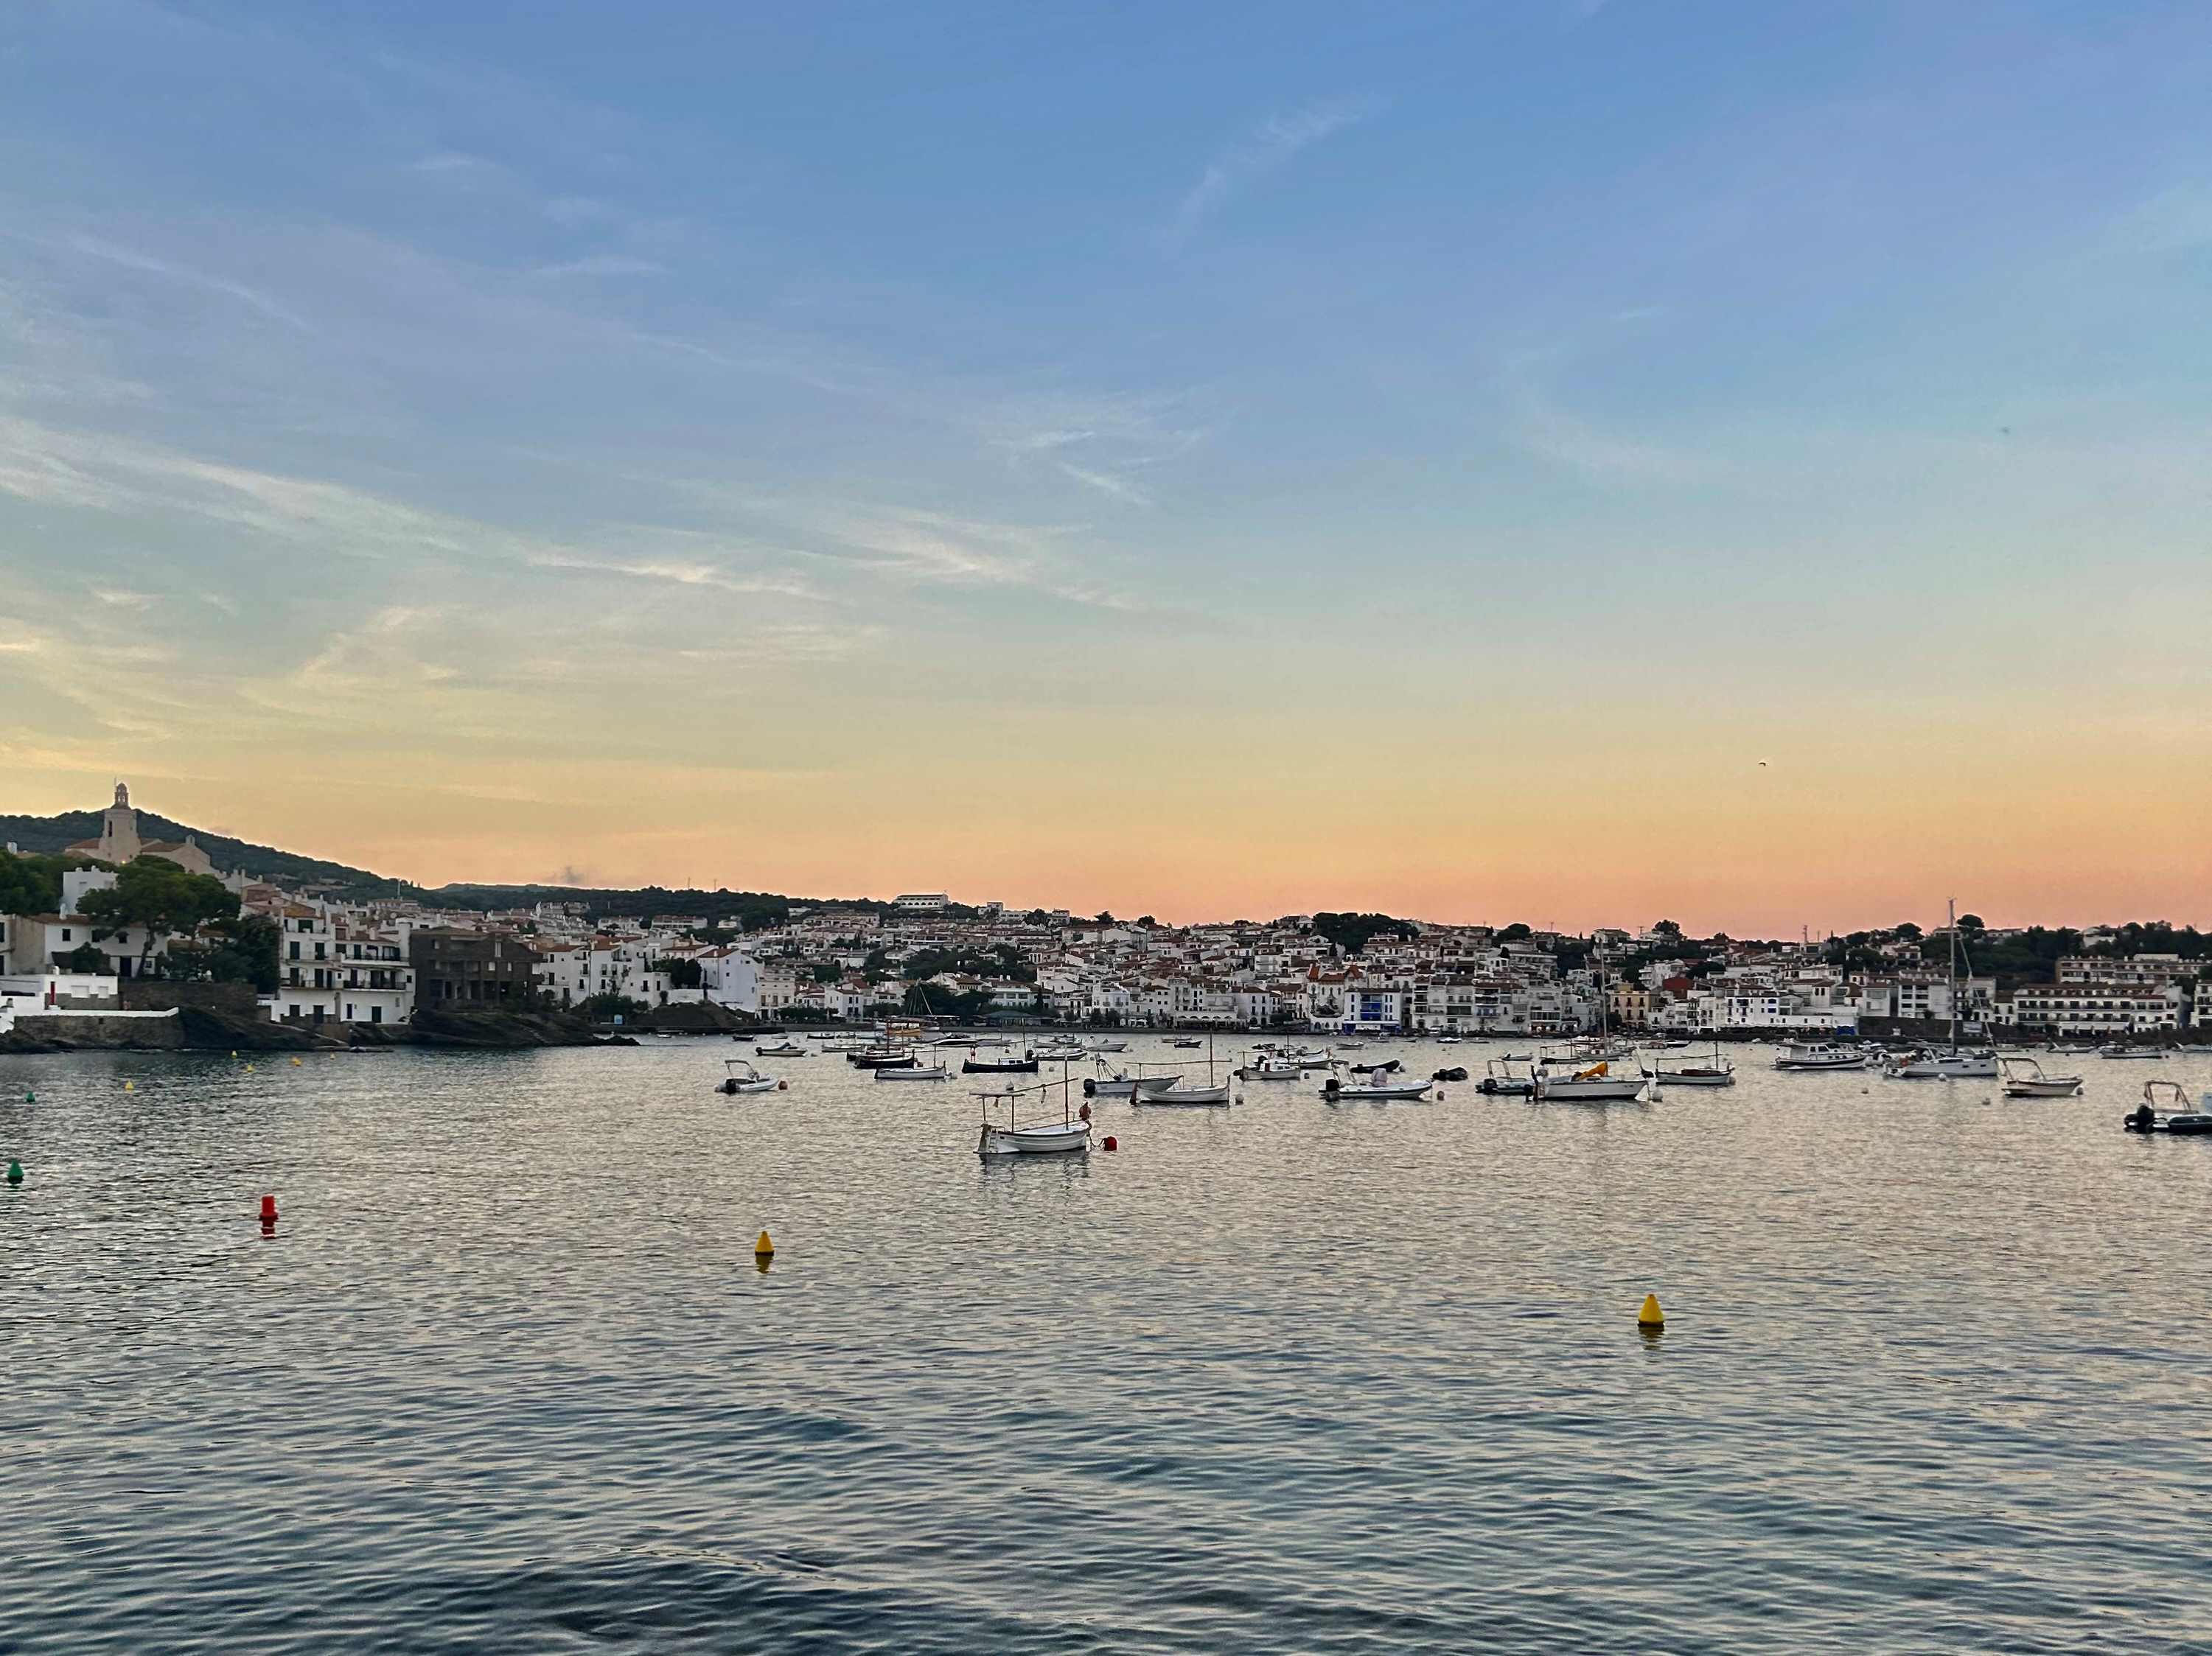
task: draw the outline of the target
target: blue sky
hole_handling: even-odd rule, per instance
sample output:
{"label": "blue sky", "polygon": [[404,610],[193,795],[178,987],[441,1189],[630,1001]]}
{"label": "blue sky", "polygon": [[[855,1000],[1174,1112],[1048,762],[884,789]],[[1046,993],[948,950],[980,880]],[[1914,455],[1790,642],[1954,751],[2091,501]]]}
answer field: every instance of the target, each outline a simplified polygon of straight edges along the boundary
{"label": "blue sky", "polygon": [[[2211,674],[2176,619],[2212,614],[2206,457],[2212,252],[2211,12],[2182,5],[969,6],[71,3],[21,8],[1,28],[0,553],[0,686],[18,713],[0,743],[19,810],[95,801],[119,770],[155,805],[428,877],[719,877],[795,889],[950,883],[1007,866],[973,849],[979,811],[1017,833],[1033,895],[1160,908],[1328,903],[1651,902],[1783,922],[1808,883],[1838,922],[1976,880],[2009,900],[2185,904],[2207,868],[2187,835],[2132,824],[2097,861],[2128,877],[2080,889],[2077,851],[2133,789],[2203,789]],[[1735,828],[1669,818],[1645,868],[1582,895],[1618,832],[1589,798],[1660,798],[1783,752],[1790,774],[1724,801]],[[1318,826],[1304,816],[1317,751],[1403,793],[1401,826]],[[1805,849],[1832,834],[1882,833],[1918,813],[1904,864],[1854,886]],[[2068,808],[2021,817],[2008,779],[2065,754]],[[1190,834],[1170,856],[1115,802],[1164,787]],[[1905,777],[1942,777],[1962,801],[1926,812]]]}

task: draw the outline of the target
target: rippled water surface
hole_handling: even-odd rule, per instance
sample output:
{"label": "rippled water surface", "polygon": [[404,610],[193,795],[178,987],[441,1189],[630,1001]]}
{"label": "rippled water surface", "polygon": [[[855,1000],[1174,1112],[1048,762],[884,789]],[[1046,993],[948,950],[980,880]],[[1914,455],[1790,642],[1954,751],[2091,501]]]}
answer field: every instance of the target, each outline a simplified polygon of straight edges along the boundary
{"label": "rippled water surface", "polygon": [[[1250,1083],[1226,1112],[1097,1107],[1119,1153],[982,1165],[964,1087],[877,1084],[834,1057],[779,1061],[788,1092],[730,1100],[710,1091],[730,1043],[659,1040],[636,1050],[263,1058],[95,1056],[0,1059],[0,1160],[20,1156],[27,1180],[0,1193],[1,1651],[757,1650],[781,1652],[2036,1651],[2212,1648],[2212,1338],[2203,1233],[2212,1215],[2212,1143],[2124,1136],[2118,1119],[2151,1074],[2212,1086],[2212,1060],[2085,1065],[2087,1099],[2008,1105],[1993,1085],[1772,1074],[1766,1048],[1737,1049],[1743,1085],[1607,1109],[1488,1100],[1462,1084],[1433,1104],[1328,1106],[1310,1086]],[[1473,1045],[1389,1048],[1423,1071],[1485,1056]],[[1665,1335],[1640,1338],[1633,1313],[1646,1290],[1666,1304]],[[283,1216],[265,1240],[252,1216],[268,1191]],[[764,1275],[751,1253],[764,1225],[780,1250]]]}

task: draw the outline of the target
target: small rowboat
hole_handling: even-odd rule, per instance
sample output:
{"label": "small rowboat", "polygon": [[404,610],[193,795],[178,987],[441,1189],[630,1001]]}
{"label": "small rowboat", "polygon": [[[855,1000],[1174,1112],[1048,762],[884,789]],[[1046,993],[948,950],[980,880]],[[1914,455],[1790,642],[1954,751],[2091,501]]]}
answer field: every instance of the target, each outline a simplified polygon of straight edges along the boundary
{"label": "small rowboat", "polygon": [[756,1046],[756,1056],[774,1057],[800,1057],[807,1055],[805,1048],[787,1039],[775,1045]]}
{"label": "small rowboat", "polygon": [[878,1067],[872,1072],[877,1082],[942,1082],[948,1078],[948,1069],[944,1065],[939,1065],[925,1068],[918,1065],[898,1067]]}

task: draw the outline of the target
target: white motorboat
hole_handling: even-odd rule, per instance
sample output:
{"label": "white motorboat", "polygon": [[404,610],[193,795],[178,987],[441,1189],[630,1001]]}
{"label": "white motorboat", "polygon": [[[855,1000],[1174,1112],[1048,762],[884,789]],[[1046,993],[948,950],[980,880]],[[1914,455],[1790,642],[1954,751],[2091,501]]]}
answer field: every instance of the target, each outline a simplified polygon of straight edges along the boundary
{"label": "white motorboat", "polygon": [[787,1040],[773,1046],[756,1046],[756,1056],[787,1058],[806,1056],[806,1049],[790,1040]]}
{"label": "white motorboat", "polygon": [[948,1078],[948,1068],[941,1064],[930,1066],[912,1065],[876,1068],[872,1072],[877,1082],[943,1082]]}
{"label": "white motorboat", "polygon": [[1890,1065],[1886,1072],[1895,1079],[1994,1079],[2001,1073],[1996,1055],[1993,1051],[1954,1050],[1948,1052],[1925,1052]]}
{"label": "white motorboat", "polygon": [[1353,1083],[1348,1084],[1332,1076],[1322,1085],[1321,1096],[1332,1102],[1404,1101],[1425,1101],[1434,1084],[1429,1081],[1399,1083]]}
{"label": "white motorboat", "polygon": [[2053,1098],[2069,1097],[2080,1095],[2084,1083],[2079,1076],[2048,1076],[2033,1058],[2008,1058],[2002,1061],[2004,1095],[2014,1098]]}
{"label": "white motorboat", "polygon": [[1089,1044],[1088,1050],[1095,1053],[1121,1053],[1127,1052],[1128,1043],[1126,1040],[1095,1040]]}
{"label": "white motorboat", "polygon": [[2055,1055],[2086,1056],[2097,1054],[2099,1048],[2093,1043],[2073,1043],[2069,1044],[2054,1044],[2049,1050]]}
{"label": "white motorboat", "polygon": [[1179,1050],[1193,1050],[1200,1048],[1204,1043],[1195,1038],[1178,1038],[1170,1042],[1173,1047]]}
{"label": "white motorboat", "polygon": [[2159,1059],[2166,1055],[2159,1049],[2154,1047],[2130,1046],[2123,1044],[2112,1044],[2098,1048],[2098,1056],[2106,1060],[2148,1059]]}
{"label": "white motorboat", "polygon": [[750,1061],[741,1059],[726,1059],[726,1077],[717,1088],[720,1093],[732,1095],[763,1093],[777,1090],[782,1084],[777,1078],[762,1074]]}
{"label": "white motorboat", "polygon": [[[975,1094],[985,1103],[978,1143],[980,1157],[1085,1152],[1089,1149],[1091,1130],[1088,1105],[1074,1110],[1066,1081],[1018,1092],[1010,1088],[1004,1092]],[[1028,1122],[1017,1120],[1017,1102],[1026,1098],[1042,1105],[1053,1085],[1058,1085],[1062,1095],[1062,1108],[1056,1121],[1042,1110]],[[1003,1126],[992,1119],[992,1105],[1003,1101],[1006,1117]]]}
{"label": "white motorboat", "polygon": [[1856,1070],[1867,1067],[1866,1056],[1856,1049],[1825,1043],[1786,1042],[1778,1048],[1771,1067],[1778,1071],[1802,1071]]}
{"label": "white motorboat", "polygon": [[1438,1045],[1455,1045],[1462,1043],[1462,1037],[1455,1034],[1447,1034],[1436,1038]]}
{"label": "white motorboat", "polygon": [[1273,1081],[1295,1081],[1300,1079],[1304,1071],[1298,1060],[1271,1053],[1257,1055],[1256,1062],[1249,1062],[1236,1071],[1239,1078]]}
{"label": "white motorboat", "polygon": [[1063,1046],[1048,1046],[1036,1049],[1035,1055],[1040,1063],[1074,1063],[1089,1057],[1090,1053],[1081,1047]]}

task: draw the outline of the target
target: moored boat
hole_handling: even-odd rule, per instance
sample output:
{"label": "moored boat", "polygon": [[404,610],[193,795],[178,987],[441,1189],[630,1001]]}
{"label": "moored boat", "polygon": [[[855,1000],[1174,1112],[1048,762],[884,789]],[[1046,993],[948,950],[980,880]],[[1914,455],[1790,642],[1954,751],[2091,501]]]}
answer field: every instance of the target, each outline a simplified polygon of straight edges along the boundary
{"label": "moored boat", "polygon": [[[983,1158],[1030,1155],[1083,1153],[1089,1149],[1091,1128],[1088,1105],[1073,1109],[1068,1084],[1065,1080],[1018,1093],[1011,1087],[1002,1093],[977,1094],[984,1107],[977,1149]],[[1028,1122],[1016,1119],[1018,1101],[1033,1100],[1032,1109],[1042,1103],[1055,1084],[1062,1093],[1062,1109],[1057,1120],[1042,1110]],[[1006,1107],[1006,1122],[1002,1126],[992,1119],[992,1105],[1003,1101]]]}
{"label": "moored boat", "polygon": [[[2122,1121],[2126,1131],[2136,1132],[2165,1132],[2179,1136],[2212,1136],[2212,1091],[2205,1092],[2193,1111],[2188,1107],[2188,1095],[2179,1083],[2168,1080],[2156,1079],[2145,1083],[2142,1103]],[[2160,1105],[2168,1107],[2162,1114]]]}
{"label": "moored boat", "polygon": [[2070,1097],[2080,1094],[2084,1084],[2079,1076],[2047,1076],[2038,1061],[2031,1058],[2008,1057],[2002,1060],[2003,1095],[2014,1098],[2051,1098]]}
{"label": "moored boat", "polygon": [[1408,1101],[1425,1101],[1434,1083],[1427,1080],[1403,1083],[1375,1082],[1346,1083],[1333,1075],[1322,1083],[1321,1095],[1331,1102]]}
{"label": "moored boat", "polygon": [[763,1093],[777,1090],[782,1084],[777,1078],[762,1074],[750,1061],[741,1059],[726,1059],[726,1076],[715,1089],[725,1095],[742,1095]]}
{"label": "moored boat", "polygon": [[940,1064],[927,1067],[919,1065],[877,1067],[872,1072],[876,1082],[942,1082],[949,1077],[947,1067]]}
{"label": "moored boat", "polygon": [[1866,1068],[1867,1057],[1856,1049],[1824,1042],[1792,1042],[1784,1043],[1778,1051],[1771,1067],[1778,1071],[1838,1071]]}

